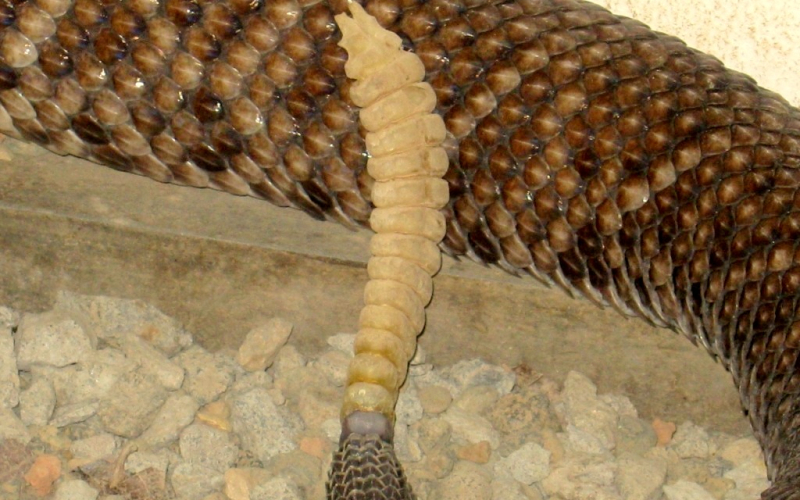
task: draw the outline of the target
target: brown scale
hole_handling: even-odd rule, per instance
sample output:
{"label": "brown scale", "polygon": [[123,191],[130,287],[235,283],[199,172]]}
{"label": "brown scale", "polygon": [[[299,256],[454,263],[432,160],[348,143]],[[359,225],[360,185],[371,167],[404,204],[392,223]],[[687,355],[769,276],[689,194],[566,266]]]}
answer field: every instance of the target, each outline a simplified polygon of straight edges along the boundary
{"label": "brown scale", "polygon": [[[421,56],[450,134],[446,142],[451,164],[445,177],[451,188],[444,251],[499,264],[512,272],[524,272],[682,332],[708,348],[732,372],[757,435],[765,449],[776,500],[798,485],[800,402],[798,294],[800,280],[800,112],[744,75],[727,71],[718,60],[689,49],[680,40],[653,33],[635,21],[617,18],[593,4],[563,0],[492,2],[365,0],[367,10]],[[20,134],[63,154],[73,154],[156,179],[250,195],[350,224],[367,225],[372,181],[365,169],[367,154],[344,72],[346,57],[333,16],[345,9],[346,1],[246,0],[204,2],[189,0],[132,0],[122,3],[93,0],[0,1],[0,101]]]}

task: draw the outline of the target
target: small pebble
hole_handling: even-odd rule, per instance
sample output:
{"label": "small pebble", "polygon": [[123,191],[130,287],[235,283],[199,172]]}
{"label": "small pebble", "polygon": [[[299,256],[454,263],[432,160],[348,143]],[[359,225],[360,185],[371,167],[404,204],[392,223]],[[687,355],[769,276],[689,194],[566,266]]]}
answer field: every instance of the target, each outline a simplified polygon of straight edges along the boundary
{"label": "small pebble", "polygon": [[74,479],[76,480],[68,480],[63,482],[59,485],[55,495],[55,500],[95,500],[98,496],[98,491],[83,480]]}
{"label": "small pebble", "polygon": [[253,490],[250,496],[250,500],[303,500],[304,498],[300,489],[289,478],[283,477],[276,477],[256,486]]}
{"label": "small pebble", "polygon": [[452,401],[452,397],[449,391],[444,387],[433,385],[435,386],[424,386],[419,388],[417,392],[420,403],[425,413],[432,415],[436,415],[445,411],[449,406]]}
{"label": "small pebble", "polygon": [[53,484],[61,475],[61,461],[57,456],[46,454],[37,456],[33,463],[24,476],[25,481],[29,484],[36,494],[43,497],[49,495],[52,490]]}
{"label": "small pebble", "polygon": [[679,426],[669,445],[677,454],[681,458],[707,458],[710,452],[709,447],[709,437],[707,432],[703,429],[690,422],[685,422]]}
{"label": "small pebble", "polygon": [[231,441],[229,433],[201,424],[194,424],[185,428],[180,434],[179,446],[181,456],[185,461],[203,466],[221,473],[234,465],[239,453],[238,447]]}
{"label": "small pebble", "polygon": [[52,416],[56,403],[56,395],[52,383],[47,379],[43,377],[37,377],[26,390],[22,391],[19,396],[20,418],[27,425],[46,425]]}
{"label": "small pebble", "polygon": [[681,480],[680,480],[670,485],[664,485],[663,490],[667,500],[715,500],[715,498],[707,491],[697,483]]}
{"label": "small pebble", "polygon": [[250,500],[252,492],[258,485],[267,481],[270,477],[270,473],[266,470],[258,468],[234,468],[226,471],[224,476],[225,480],[224,494],[231,500]]}
{"label": "small pebble", "polygon": [[171,469],[170,480],[172,486],[175,491],[180,492],[180,496],[188,500],[201,500],[207,495],[219,491],[223,488],[225,483],[223,474],[204,466],[188,462],[183,462]]}
{"label": "small pebble", "polygon": [[14,348],[14,340],[10,326],[4,326],[5,323],[9,323],[12,321],[5,321],[3,312],[0,309],[0,404],[9,408],[15,407],[19,402],[19,373]]}
{"label": "small pebble", "polygon": [[496,464],[494,469],[496,474],[510,473],[513,478],[525,485],[529,485],[542,480],[548,476],[550,471],[550,452],[545,449],[537,443],[527,443],[521,447],[502,459]]}
{"label": "small pebble", "polygon": [[299,429],[285,418],[284,414],[275,406],[266,389],[260,388],[254,388],[246,392],[235,396],[230,402],[231,410],[231,420],[234,430],[241,438],[243,448],[254,454],[263,463],[278,454],[287,452],[297,448],[293,438]]}
{"label": "small pebble", "polygon": [[137,437],[152,424],[159,409],[168,396],[167,390],[150,376],[136,371],[119,380],[109,392],[108,398],[101,401],[97,413],[104,427],[107,431],[119,436],[130,438]]}
{"label": "small pebble", "polygon": [[196,399],[201,405],[213,401],[220,395],[225,392],[234,380],[234,368],[230,360],[219,354],[211,354],[197,344],[172,358],[172,362],[181,367],[185,373],[185,379],[181,388]]}
{"label": "small pebble", "polygon": [[208,404],[199,410],[196,415],[197,421],[220,430],[228,432],[232,431],[232,425],[230,419],[231,412],[228,404],[224,401],[215,401]]}
{"label": "small pebble", "polygon": [[139,436],[138,441],[142,446],[154,451],[162,447],[168,446],[177,440],[179,435],[184,428],[191,424],[199,407],[197,401],[191,396],[180,391],[170,394],[153,419],[149,427]]}
{"label": "small pebble", "polygon": [[490,500],[492,496],[491,478],[488,472],[476,464],[464,461],[456,463],[450,475],[443,479],[437,482],[432,498],[443,500]]}
{"label": "small pebble", "polygon": [[23,421],[14,413],[14,411],[8,408],[0,406],[0,439],[15,439],[26,445],[30,440],[31,436]]}
{"label": "small pebble", "polygon": [[456,454],[457,458],[479,464],[483,464],[488,463],[492,455],[491,446],[488,441],[482,441],[477,443],[472,443],[456,448]]}
{"label": "small pebble", "polygon": [[74,320],[59,313],[51,312],[47,312],[39,314],[27,314],[23,316],[16,334],[15,343],[16,361],[17,367],[21,370],[28,370],[37,365],[62,367],[88,359],[93,349],[91,340],[80,325]]}
{"label": "small pebble", "polygon": [[94,462],[103,458],[112,456],[117,450],[117,442],[113,435],[106,433],[102,433],[90,437],[73,441],[70,447],[70,453],[74,456],[73,460],[77,460],[81,464],[86,464]]}
{"label": "small pebble", "polygon": [[249,371],[262,371],[272,364],[278,351],[287,341],[292,331],[292,324],[282,319],[274,318],[264,325],[253,329],[248,332],[238,352],[237,361],[242,367]]}
{"label": "small pebble", "polygon": [[670,443],[677,428],[673,422],[667,422],[657,418],[653,421],[652,426],[656,434],[657,440],[657,444],[660,446],[665,446]]}

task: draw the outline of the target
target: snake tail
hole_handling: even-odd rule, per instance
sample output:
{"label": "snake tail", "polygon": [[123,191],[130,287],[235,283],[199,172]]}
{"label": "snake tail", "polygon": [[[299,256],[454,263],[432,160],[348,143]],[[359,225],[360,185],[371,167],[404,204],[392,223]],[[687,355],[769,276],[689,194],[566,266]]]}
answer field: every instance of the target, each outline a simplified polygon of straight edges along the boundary
{"label": "snake tail", "polygon": [[[350,498],[350,488],[360,499],[405,499],[413,496],[394,452],[391,431],[398,392],[406,377],[408,364],[416,349],[416,339],[425,326],[425,307],[432,297],[432,278],[441,266],[440,243],[445,236],[446,224],[442,210],[449,201],[449,184],[442,178],[450,163],[442,145],[447,133],[443,118],[435,113],[436,95],[431,85],[424,82],[425,66],[417,55],[403,50],[401,37],[384,28],[357,3],[349,3],[351,16],[340,14],[335,19],[342,33],[340,44],[349,54],[344,72],[354,81],[349,90],[350,100],[360,108],[359,122],[366,131],[365,142],[369,157],[366,170],[374,181],[372,193],[373,208],[369,223],[375,233],[370,244],[369,279],[364,294],[365,305],[362,310],[342,408],[343,427],[339,450],[335,453],[328,483],[329,499]],[[384,432],[373,432],[375,426],[383,428]]]}

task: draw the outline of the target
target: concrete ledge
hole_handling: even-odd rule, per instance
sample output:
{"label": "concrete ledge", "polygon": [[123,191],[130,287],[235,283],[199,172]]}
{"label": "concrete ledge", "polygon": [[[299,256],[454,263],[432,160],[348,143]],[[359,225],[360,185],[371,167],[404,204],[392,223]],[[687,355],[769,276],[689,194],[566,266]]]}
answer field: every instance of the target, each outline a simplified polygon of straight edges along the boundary
{"label": "concrete ledge", "polygon": [[[368,233],[314,221],[298,211],[275,208],[264,202],[210,191],[165,185],[70,158],[61,158],[33,146],[6,139],[0,146],[0,255],[0,303],[28,311],[49,308],[58,290],[141,299],[182,321],[209,348],[237,347],[247,330],[273,316],[282,316],[296,325],[292,341],[303,351],[317,351],[332,333],[355,330],[366,273]],[[511,366],[525,364],[561,381],[568,371],[576,368],[596,380],[601,391],[622,392],[631,398],[646,418],[687,419],[736,434],[747,430],[730,377],[707,354],[670,331],[656,329],[544,287],[532,280],[512,277],[501,271],[446,258],[444,270],[435,280],[435,298],[429,310],[429,323],[421,342],[433,363],[446,364],[478,356]]]}

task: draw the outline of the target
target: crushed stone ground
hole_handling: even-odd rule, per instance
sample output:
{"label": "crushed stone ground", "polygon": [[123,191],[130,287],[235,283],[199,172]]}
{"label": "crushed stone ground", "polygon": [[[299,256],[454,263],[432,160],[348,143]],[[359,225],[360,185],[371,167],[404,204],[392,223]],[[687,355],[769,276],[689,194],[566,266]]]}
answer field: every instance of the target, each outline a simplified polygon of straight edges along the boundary
{"label": "crushed stone ground", "polygon": [[[338,414],[354,337],[346,332],[328,338],[328,350],[313,356],[291,346],[291,318],[275,318],[250,332],[238,351],[208,353],[175,321],[143,302],[61,293],[52,311],[33,315],[0,307],[0,498],[79,500],[103,499],[270,500],[322,499],[329,461],[339,436]],[[642,419],[626,396],[599,393],[591,380],[577,371],[569,373],[563,385],[524,367],[513,369],[470,358],[451,366],[432,366],[420,349],[414,359],[397,408],[396,448],[419,498],[435,500],[661,500],[753,500],[768,486],[760,448],[752,437],[733,436],[681,422]]]}

